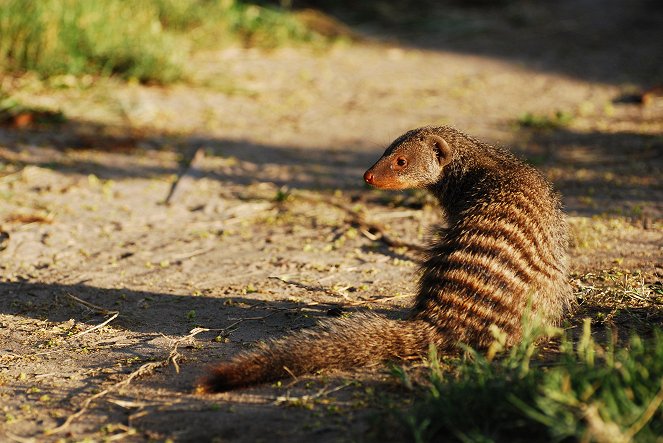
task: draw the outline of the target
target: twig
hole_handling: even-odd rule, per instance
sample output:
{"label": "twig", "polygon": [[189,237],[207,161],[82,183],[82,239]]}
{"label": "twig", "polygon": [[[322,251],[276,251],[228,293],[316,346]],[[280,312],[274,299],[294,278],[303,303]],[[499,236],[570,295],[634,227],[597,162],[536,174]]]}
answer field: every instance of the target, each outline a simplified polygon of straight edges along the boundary
{"label": "twig", "polygon": [[293,383],[297,381],[298,379],[298,378],[295,373],[292,372],[287,366],[283,366],[283,369],[290,375],[293,380]]}
{"label": "twig", "polygon": [[91,309],[103,315],[108,315],[113,314],[118,311],[111,311],[99,306],[98,306],[86,301],[79,298],[70,293],[66,292],[65,295],[74,300],[82,305]]}
{"label": "twig", "polygon": [[177,373],[179,373],[180,368],[178,362],[177,364],[177,359],[181,357],[181,355],[178,351],[178,346],[188,340],[203,332],[214,331],[222,331],[225,329],[212,329],[196,327],[190,331],[188,335],[180,338],[174,341],[172,348],[166,361],[166,363],[172,363]]}
{"label": "twig", "polygon": [[205,248],[192,251],[187,253],[183,253],[176,255],[169,259],[170,262],[176,262],[185,260],[205,254],[214,250],[214,247],[208,247],[210,248]]}
{"label": "twig", "polygon": [[401,298],[410,298],[414,295],[410,294],[400,294],[395,296],[381,297],[361,298],[358,300],[347,300],[344,302],[344,306],[353,307],[362,307],[362,306],[378,304]]}
{"label": "twig", "polygon": [[343,297],[344,299],[343,305],[354,307],[362,306],[376,302],[380,302],[398,298],[408,297],[411,295],[399,295],[391,297],[381,298],[376,298],[356,300],[350,300],[347,295],[342,292],[333,290],[322,286],[312,286],[296,281],[288,280],[278,276],[270,276],[269,278],[278,280],[290,285],[299,287],[311,292],[322,292],[337,297]]}
{"label": "twig", "polygon": [[311,292],[323,292],[329,295],[338,297],[339,296],[343,297],[346,300],[343,302],[344,306],[351,306],[355,307],[370,304],[377,302],[382,302],[400,298],[411,297],[411,294],[401,294],[389,297],[375,297],[370,299],[354,300],[350,300],[347,295],[339,291],[335,291],[331,289],[321,286],[312,286],[296,281],[288,280],[278,276],[270,276],[269,278],[278,280],[290,285],[299,287]]}
{"label": "twig", "polygon": [[222,331],[227,332],[232,328],[245,321],[257,321],[266,319],[276,314],[277,311],[271,313],[264,316],[258,317],[247,317],[241,318],[232,323],[228,326],[218,330]]}
{"label": "twig", "polygon": [[345,204],[324,196],[318,196],[314,197],[307,195],[297,194],[298,198],[315,202],[322,202],[330,205],[342,210],[348,215],[350,223],[358,227],[361,233],[373,241],[380,241],[391,247],[404,247],[413,251],[420,253],[426,250],[424,246],[394,239],[385,232],[385,228],[380,224],[366,220],[364,216]]}
{"label": "twig", "polygon": [[110,315],[110,317],[103,322],[89,329],[80,332],[72,336],[71,338],[77,338],[81,336],[94,331],[103,327],[118,317],[120,311],[111,311],[88,302],[77,297],[69,293],[65,293],[67,296],[86,307],[104,315]]}
{"label": "twig", "polygon": [[81,336],[94,331],[103,327],[118,317],[119,313],[119,311],[115,311],[113,315],[103,322],[91,328],[84,331],[82,331],[72,336],[71,338],[77,338]]}
{"label": "twig", "polygon": [[89,408],[93,401],[105,396],[105,395],[129,384],[134,379],[139,376],[149,373],[160,367],[166,366],[170,360],[164,360],[157,362],[150,362],[142,365],[136,370],[131,373],[122,381],[118,382],[86,399],[78,411],[68,417],[63,424],[55,428],[45,431],[46,436],[62,432],[70,426],[72,422],[84,414]]}
{"label": "twig", "polygon": [[392,296],[384,297],[374,297],[367,301],[369,302],[382,302],[389,301],[402,298],[409,298],[413,297],[413,294],[409,293],[405,293],[407,294],[400,294]]}
{"label": "twig", "polygon": [[341,390],[351,385],[351,381],[344,384],[336,387],[332,389],[322,388],[316,393],[312,395],[305,395],[298,397],[291,397],[289,394],[285,396],[279,396],[275,398],[274,403],[277,405],[285,403],[302,403],[314,400]]}
{"label": "twig", "polygon": [[290,280],[277,276],[270,276],[267,278],[278,280],[284,283],[302,288],[308,291],[313,292],[323,292],[329,295],[337,297],[342,297],[347,299],[347,295],[341,292],[330,289],[323,286],[315,286],[309,285],[296,281]]}

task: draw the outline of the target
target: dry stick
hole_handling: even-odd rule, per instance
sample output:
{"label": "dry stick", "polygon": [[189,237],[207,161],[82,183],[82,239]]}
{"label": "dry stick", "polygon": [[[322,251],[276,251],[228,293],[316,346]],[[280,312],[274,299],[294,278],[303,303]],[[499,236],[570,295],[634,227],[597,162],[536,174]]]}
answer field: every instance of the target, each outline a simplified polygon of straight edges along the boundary
{"label": "dry stick", "polygon": [[91,328],[84,331],[82,331],[72,336],[71,338],[76,338],[86,334],[103,327],[118,317],[119,313],[119,311],[115,311],[113,315],[103,322]]}
{"label": "dry stick", "polygon": [[322,286],[311,286],[297,281],[289,280],[276,276],[270,276],[269,278],[278,280],[284,283],[305,289],[306,290],[312,292],[323,292],[329,295],[336,296],[342,296],[345,300],[344,305],[349,306],[362,306],[373,303],[387,301],[399,298],[411,297],[411,294],[406,294],[381,298],[373,298],[366,300],[350,300],[346,294],[326,288]]}
{"label": "dry stick", "polygon": [[245,321],[257,321],[266,319],[276,314],[277,310],[267,315],[259,317],[249,317],[241,318],[227,326],[227,327],[220,329],[215,329],[217,330],[226,332],[233,328],[239,324]]}
{"label": "dry stick", "polygon": [[178,346],[185,341],[190,339],[203,332],[214,331],[224,331],[228,328],[217,329],[213,329],[196,327],[197,328],[192,329],[188,335],[180,338],[174,341],[173,346],[165,363],[172,363],[177,373],[179,373],[179,365],[176,360],[182,356],[178,351]]}
{"label": "dry stick", "polygon": [[173,183],[166,198],[163,203],[166,205],[170,205],[173,200],[181,193],[181,189],[183,185],[194,180],[196,172],[200,163],[204,158],[205,152],[203,147],[198,147],[193,154],[186,167],[182,169]]}
{"label": "dry stick", "polygon": [[394,296],[382,297],[374,297],[369,300],[369,302],[382,302],[394,300],[402,298],[409,298],[414,297],[414,294],[410,293],[405,293],[407,294],[399,294]]}
{"label": "dry stick", "polygon": [[113,391],[129,384],[134,378],[152,371],[168,364],[169,360],[165,360],[158,362],[152,362],[144,364],[130,374],[123,380],[110,386],[110,387],[99,392],[87,398],[77,412],[67,417],[67,418],[63,424],[55,428],[45,431],[46,436],[62,432],[70,426],[72,422],[81,416],[86,412],[93,401],[104,396]]}
{"label": "dry stick", "polygon": [[168,260],[174,262],[182,261],[190,259],[198,256],[203,255],[214,250],[214,247],[205,248],[199,249],[186,253],[182,253],[173,257]]}
{"label": "dry stick", "polygon": [[118,311],[111,311],[99,306],[93,304],[77,297],[72,294],[67,292],[65,295],[74,300],[82,305],[91,309],[103,315],[108,315],[116,313]]}
{"label": "dry stick", "polygon": [[289,280],[283,278],[278,276],[270,276],[267,278],[278,280],[284,283],[302,288],[308,291],[313,292],[323,292],[329,295],[337,297],[342,297],[347,299],[347,295],[344,294],[338,291],[326,288],[323,286],[313,286],[302,283],[297,281]]}
{"label": "dry stick", "polygon": [[351,224],[358,226],[361,233],[372,241],[380,241],[391,247],[403,247],[418,252],[423,252],[427,249],[421,245],[401,241],[393,238],[386,234],[385,229],[382,225],[374,222],[367,221],[365,217],[354,210],[345,204],[337,201],[333,199],[322,196],[318,196],[314,197],[297,193],[297,197],[306,200],[317,202],[323,202],[342,210],[348,215]]}
{"label": "dry stick", "polygon": [[120,311],[111,311],[88,302],[77,297],[69,293],[65,293],[65,295],[86,307],[95,311],[103,315],[112,315],[108,319],[101,323],[89,329],[80,332],[72,336],[71,338],[76,338],[86,334],[103,327],[118,317]]}

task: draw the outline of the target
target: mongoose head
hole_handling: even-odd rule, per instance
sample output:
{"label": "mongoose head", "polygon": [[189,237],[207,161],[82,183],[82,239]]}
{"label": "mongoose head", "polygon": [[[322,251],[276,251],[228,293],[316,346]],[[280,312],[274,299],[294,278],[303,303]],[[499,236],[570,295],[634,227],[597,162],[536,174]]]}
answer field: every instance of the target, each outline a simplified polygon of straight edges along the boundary
{"label": "mongoose head", "polygon": [[444,167],[452,160],[452,151],[447,142],[440,135],[433,133],[427,128],[421,128],[410,131],[397,139],[388,147],[380,159],[369,169],[364,173],[364,180],[369,184],[380,189],[390,189],[397,190],[401,189],[424,188],[437,184],[442,176]]}

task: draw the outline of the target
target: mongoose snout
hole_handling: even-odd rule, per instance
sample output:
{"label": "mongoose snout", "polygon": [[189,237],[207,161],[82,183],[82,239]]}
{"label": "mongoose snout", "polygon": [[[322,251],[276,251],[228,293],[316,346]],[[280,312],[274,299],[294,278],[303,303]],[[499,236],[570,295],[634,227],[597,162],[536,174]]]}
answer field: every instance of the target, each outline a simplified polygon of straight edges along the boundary
{"label": "mongoose snout", "polygon": [[367,170],[364,174],[364,181],[369,184],[372,185],[374,180],[374,175],[371,170]]}

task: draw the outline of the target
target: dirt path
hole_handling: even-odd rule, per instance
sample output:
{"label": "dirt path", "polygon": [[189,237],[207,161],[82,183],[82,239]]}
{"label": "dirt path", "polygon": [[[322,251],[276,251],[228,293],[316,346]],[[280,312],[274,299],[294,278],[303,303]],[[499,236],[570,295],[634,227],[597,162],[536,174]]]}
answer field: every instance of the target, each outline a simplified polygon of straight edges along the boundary
{"label": "dirt path", "polygon": [[[506,56],[493,47],[498,39],[545,39],[534,8],[532,21],[514,35],[506,17],[484,17],[487,26],[473,32],[453,51],[453,35],[431,48],[432,37],[404,40],[406,45],[364,43],[336,47],[325,53],[286,49],[267,54],[252,50],[232,49],[198,55],[191,63],[194,84],[160,88],[98,80],[90,87],[48,88],[33,79],[5,79],[6,86],[23,102],[62,109],[69,121],[60,126],[0,130],[0,230],[10,234],[0,253],[0,441],[102,440],[113,437],[127,441],[332,441],[368,438],[375,414],[388,408],[401,388],[384,370],[324,374],[214,397],[194,396],[193,386],[207,364],[223,359],[258,341],[314,324],[316,318],[365,308],[400,316],[414,289],[415,257],[406,250],[392,249],[365,237],[354,221],[353,210],[385,225],[388,232],[411,242],[422,242],[428,226],[440,220],[434,206],[419,194],[391,194],[365,190],[360,176],[389,141],[409,128],[425,124],[451,124],[488,141],[506,144],[541,168],[562,191],[574,231],[573,282],[583,300],[580,313],[625,328],[644,330],[663,320],[663,313],[653,294],[661,292],[663,209],[663,100],[654,96],[647,105],[617,100],[655,76],[643,61],[642,79],[599,78],[568,70],[564,42],[550,41],[542,53],[530,50]],[[170,207],[162,204],[184,158],[201,146],[207,154]],[[110,390],[61,433],[45,436],[104,388]],[[602,69],[620,69],[630,46],[617,46]],[[610,43],[594,42],[591,75]],[[124,386],[116,385],[146,364],[147,373]],[[582,16],[564,31],[583,35]],[[661,56],[653,46],[637,48],[642,57]],[[290,286],[274,276],[327,290]],[[180,373],[169,357],[177,357]]]}

